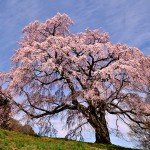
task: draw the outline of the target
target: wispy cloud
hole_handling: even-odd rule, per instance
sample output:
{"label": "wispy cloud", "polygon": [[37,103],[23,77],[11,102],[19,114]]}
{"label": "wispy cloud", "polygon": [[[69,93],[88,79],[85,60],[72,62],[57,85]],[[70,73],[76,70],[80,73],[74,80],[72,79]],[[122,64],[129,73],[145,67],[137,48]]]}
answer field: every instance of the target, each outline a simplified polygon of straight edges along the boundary
{"label": "wispy cloud", "polygon": [[29,2],[29,0],[25,1],[21,1],[17,0],[10,1],[6,0],[7,1],[0,1],[0,60],[1,58],[0,70],[7,71],[9,71],[8,70],[10,66],[10,58],[12,55],[15,48],[17,48],[17,41],[19,41],[20,40],[22,35],[21,34],[22,28],[26,25],[31,21],[35,20],[36,18],[38,19],[40,8],[39,4],[34,1]]}

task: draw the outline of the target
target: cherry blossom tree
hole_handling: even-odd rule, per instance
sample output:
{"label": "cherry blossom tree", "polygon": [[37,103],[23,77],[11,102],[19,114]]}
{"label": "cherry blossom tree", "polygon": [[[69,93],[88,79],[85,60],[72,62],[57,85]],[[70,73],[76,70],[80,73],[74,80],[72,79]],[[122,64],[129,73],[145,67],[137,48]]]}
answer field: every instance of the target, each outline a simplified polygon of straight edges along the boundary
{"label": "cherry blossom tree", "polygon": [[[51,122],[52,118],[59,117],[66,118],[66,125],[69,130],[66,137],[76,139],[80,137],[82,140],[82,129],[87,125],[94,129],[96,141],[98,143],[104,143],[111,144],[109,129],[109,123],[107,120],[107,115],[111,114],[116,116],[116,125],[118,118],[126,124],[130,126],[129,121],[135,123],[141,128],[149,122],[150,108],[150,104],[144,103],[141,94],[135,91],[135,87],[143,88],[148,82],[148,76],[150,73],[150,57],[143,55],[141,51],[136,48],[127,46],[127,45],[121,43],[113,44],[110,42],[108,34],[97,29],[93,30],[87,29],[83,32],[74,34],[68,29],[74,22],[65,14],[58,14],[52,18],[47,20],[43,23],[36,21],[30,24],[23,29],[23,36],[22,40],[19,44],[20,48],[16,50],[11,60],[12,62],[12,67],[9,73],[1,73],[0,75],[1,79],[7,83],[6,92],[12,95],[14,104],[29,117],[45,128],[44,132],[55,132]],[[17,96],[21,96],[21,101],[14,100]]]}

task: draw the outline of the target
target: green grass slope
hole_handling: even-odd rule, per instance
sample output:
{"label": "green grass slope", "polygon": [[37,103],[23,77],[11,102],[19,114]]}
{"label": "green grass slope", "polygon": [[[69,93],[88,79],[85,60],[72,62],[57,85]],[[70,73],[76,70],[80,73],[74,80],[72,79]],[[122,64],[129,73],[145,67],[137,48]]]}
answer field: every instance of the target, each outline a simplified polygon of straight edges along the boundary
{"label": "green grass slope", "polygon": [[131,149],[118,146],[114,145],[108,145],[89,143],[81,142],[70,140],[55,138],[42,137],[34,136],[27,135],[19,132],[10,131],[4,130],[0,130],[0,150],[131,150]]}

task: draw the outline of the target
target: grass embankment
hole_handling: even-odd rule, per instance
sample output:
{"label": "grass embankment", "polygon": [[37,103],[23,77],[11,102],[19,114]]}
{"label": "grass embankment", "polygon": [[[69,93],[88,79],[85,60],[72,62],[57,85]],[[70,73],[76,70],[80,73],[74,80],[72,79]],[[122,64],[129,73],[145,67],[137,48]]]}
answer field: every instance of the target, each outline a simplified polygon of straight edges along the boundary
{"label": "grass embankment", "polygon": [[56,138],[41,137],[37,136],[32,136],[28,135],[18,132],[4,130],[0,130],[0,150],[131,150],[131,149],[118,146],[114,145],[108,145],[89,143],[81,142],[69,140]]}

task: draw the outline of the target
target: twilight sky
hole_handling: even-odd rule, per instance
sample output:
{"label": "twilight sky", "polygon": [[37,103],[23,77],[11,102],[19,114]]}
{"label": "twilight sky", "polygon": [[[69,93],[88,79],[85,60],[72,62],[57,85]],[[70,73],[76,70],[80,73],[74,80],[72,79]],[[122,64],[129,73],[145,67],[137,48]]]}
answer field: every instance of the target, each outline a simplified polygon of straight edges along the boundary
{"label": "twilight sky", "polygon": [[[10,67],[10,59],[13,54],[14,50],[17,49],[17,41],[20,41],[22,36],[22,29],[31,22],[38,20],[42,22],[49,18],[53,17],[57,12],[64,13],[68,14],[75,24],[71,29],[72,32],[75,33],[83,31],[88,27],[92,29],[99,28],[106,32],[108,32],[113,43],[121,42],[133,47],[137,47],[146,55],[150,55],[150,19],[150,0],[23,0],[0,0],[0,61],[0,71],[8,71]],[[119,144],[114,137],[113,143],[127,146],[129,144],[121,139]]]}

